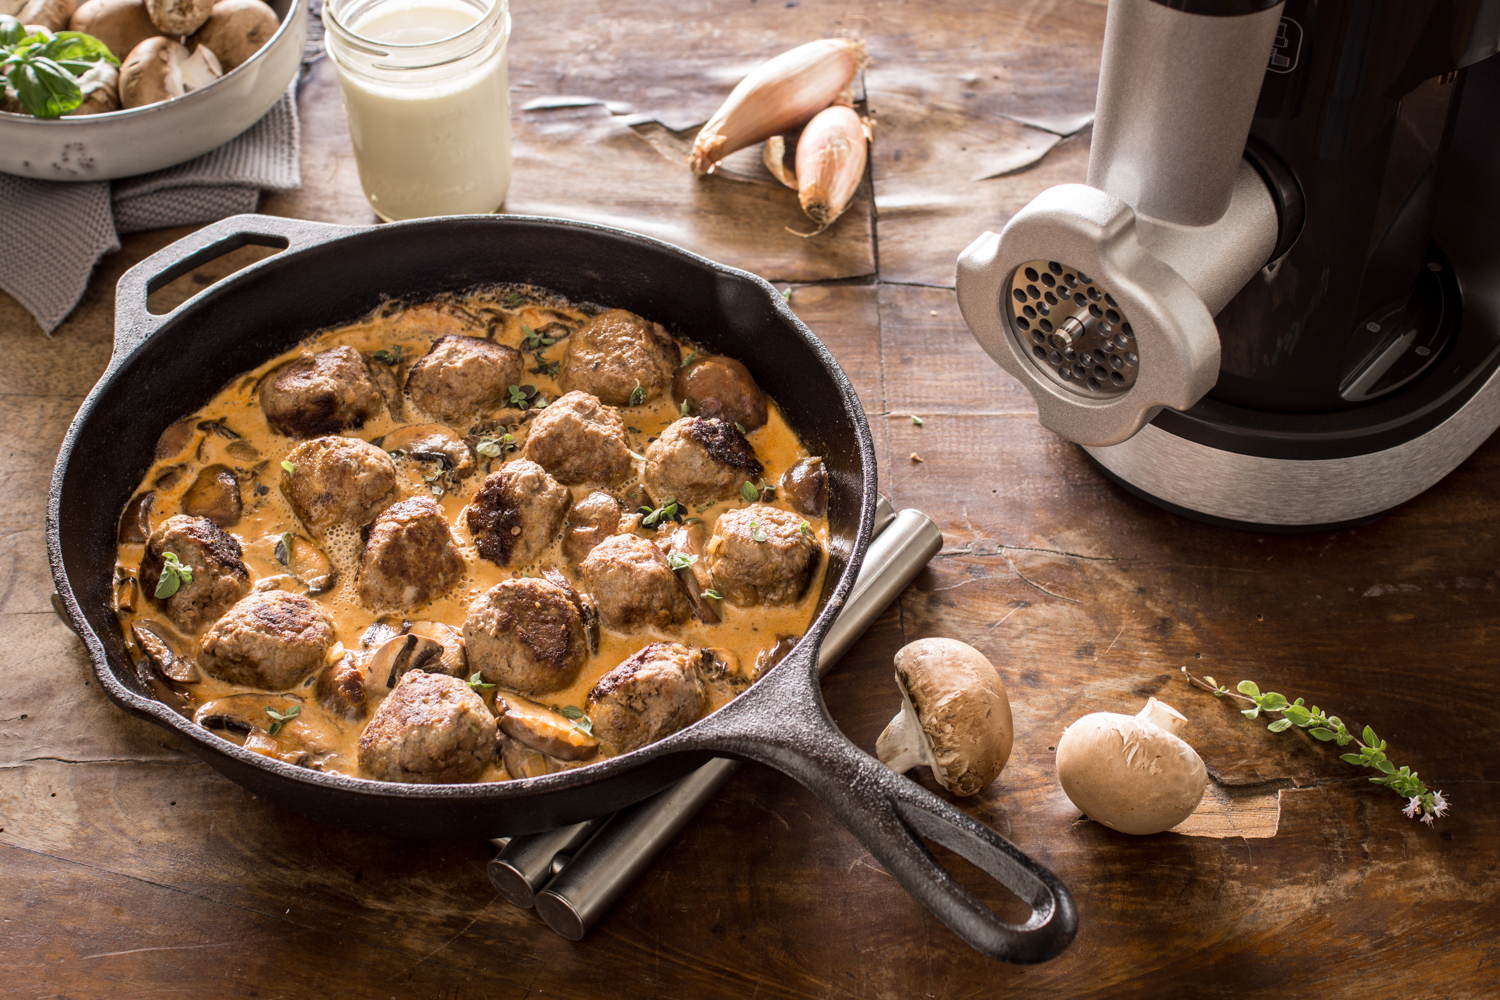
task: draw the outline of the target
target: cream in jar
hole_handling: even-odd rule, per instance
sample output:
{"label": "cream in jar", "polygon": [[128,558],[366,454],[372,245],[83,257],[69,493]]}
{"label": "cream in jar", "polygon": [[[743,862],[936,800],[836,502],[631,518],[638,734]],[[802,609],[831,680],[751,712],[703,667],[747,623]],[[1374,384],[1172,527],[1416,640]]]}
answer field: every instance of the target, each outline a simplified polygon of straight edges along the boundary
{"label": "cream in jar", "polygon": [[336,65],[362,186],[375,212],[386,221],[443,215],[492,212],[502,205],[511,179],[511,146],[506,51],[510,24],[506,0],[329,0],[328,50]]}

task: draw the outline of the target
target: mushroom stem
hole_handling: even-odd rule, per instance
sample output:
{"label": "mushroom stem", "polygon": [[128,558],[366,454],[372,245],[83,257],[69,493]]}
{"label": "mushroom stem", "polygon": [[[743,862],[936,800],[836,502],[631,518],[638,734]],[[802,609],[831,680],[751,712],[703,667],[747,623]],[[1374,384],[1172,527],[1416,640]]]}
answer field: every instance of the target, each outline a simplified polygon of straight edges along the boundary
{"label": "mushroom stem", "polygon": [[1179,735],[1188,723],[1185,717],[1173,707],[1151,696],[1141,711],[1137,713],[1136,718],[1153,724],[1173,735]]}
{"label": "mushroom stem", "polygon": [[904,699],[902,707],[883,731],[876,743],[877,758],[897,773],[904,773],[917,766],[930,766],[919,722],[915,719],[909,702]]}

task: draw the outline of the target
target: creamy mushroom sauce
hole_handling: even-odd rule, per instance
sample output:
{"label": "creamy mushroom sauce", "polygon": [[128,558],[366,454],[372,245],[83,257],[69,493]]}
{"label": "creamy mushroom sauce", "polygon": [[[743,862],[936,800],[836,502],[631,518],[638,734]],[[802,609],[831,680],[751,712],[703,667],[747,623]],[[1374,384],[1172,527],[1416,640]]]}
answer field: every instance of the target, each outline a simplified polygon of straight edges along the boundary
{"label": "creamy mushroom sauce", "polygon": [[[548,347],[527,346],[524,327],[536,332],[558,321],[575,330],[594,313],[534,288],[505,286],[458,298],[411,306],[389,305],[362,321],[319,333],[236,380],[202,408],[169,428],[136,496],[151,491],[148,534],[181,509],[182,498],[203,467],[223,463],[236,471],[244,504],[242,517],[224,530],[239,540],[253,589],[276,588],[307,594],[308,586],[277,560],[276,549],[285,531],[295,535],[294,548],[305,552],[318,544],[292,511],[278,488],[283,458],[303,440],[286,437],[268,427],[257,392],[268,372],[297,357],[348,344],[370,357],[377,351],[401,352],[392,372],[402,387],[410,367],[443,335],[486,336],[524,352],[527,382],[549,401],[563,394],[555,377],[530,371],[544,362],[562,361],[568,343],[564,336]],[[139,672],[161,699],[191,717],[196,707],[233,695],[249,695],[256,727],[249,745],[260,753],[316,769],[366,777],[358,762],[358,740],[385,694],[371,691],[364,717],[353,721],[320,705],[315,689],[321,668],[288,692],[270,692],[228,683],[203,674],[195,683],[174,682],[153,669],[134,638],[132,625],[145,622],[169,639],[175,651],[193,657],[202,633],[184,635],[135,583],[146,545],[120,543],[116,568],[117,615]],[[466,564],[466,576],[446,594],[404,614],[375,612],[363,606],[354,590],[361,546],[357,531],[324,549],[338,575],[333,588],[311,597],[331,616],[338,638],[327,657],[330,664],[361,650],[361,638],[373,623],[440,622],[462,631],[468,602],[507,577],[536,576],[555,566],[581,591],[581,581],[560,553],[560,537],[531,565],[505,569],[479,557],[461,513],[488,473],[519,457],[528,424],[523,418],[513,427],[516,449],[494,459],[475,454],[476,468],[465,480],[427,482],[442,467],[407,456],[397,458],[397,500],[436,493]],[[626,634],[601,625],[598,652],[590,657],[573,684],[529,703],[587,710],[587,695],[601,676],[653,640],[724,649],[736,655],[747,672],[782,637],[803,635],[815,615],[827,565],[827,516],[806,518],[824,553],[801,600],[783,607],[738,607],[727,601],[717,602],[723,621],[710,626],[693,617],[670,633],[648,628]],[[746,435],[764,469],[759,483],[773,484],[807,452],[769,396],[767,424]],[[669,389],[646,405],[621,407],[633,453],[642,454],[663,429],[682,414]],[[388,409],[341,435],[377,443],[402,426],[433,422],[402,395],[403,421],[392,420]],[[637,477],[643,464],[635,460],[633,477],[613,486],[568,486],[575,503],[598,488],[617,496],[627,516],[646,500]],[[750,502],[740,496],[687,510],[685,516],[702,518],[709,537],[720,514]],[[710,713],[739,693],[727,683],[708,684]],[[272,736],[267,706],[281,712],[298,703],[302,712]],[[592,761],[544,761],[548,770],[584,766],[616,752],[604,741]],[[476,780],[499,781],[511,778],[498,754]],[[526,698],[504,689],[480,691],[493,710],[496,696],[526,705]],[[525,414],[512,408],[491,413],[509,424]],[[248,734],[216,729],[217,735],[243,745]],[[678,340],[679,358],[689,358],[695,348]],[[759,502],[786,507],[776,491]],[[635,534],[654,540],[656,531],[638,527]],[[470,427],[453,427],[459,437],[469,436]],[[221,434],[208,422],[216,422],[235,436]]]}

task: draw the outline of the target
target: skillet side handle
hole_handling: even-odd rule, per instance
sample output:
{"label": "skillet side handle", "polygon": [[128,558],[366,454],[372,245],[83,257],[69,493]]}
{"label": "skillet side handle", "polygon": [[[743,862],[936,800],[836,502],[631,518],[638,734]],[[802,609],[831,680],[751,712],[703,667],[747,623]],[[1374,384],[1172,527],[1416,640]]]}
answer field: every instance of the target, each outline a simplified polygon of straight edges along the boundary
{"label": "skillet side handle", "polygon": [[[763,700],[776,706],[774,718],[735,710],[735,701],[704,721],[722,722],[706,742],[720,751],[775,767],[812,791],[878,860],[922,904],[970,946],[990,957],[1024,965],[1053,959],[1068,946],[1077,931],[1077,909],[1069,892],[1057,877],[995,831],[860,750],[838,730],[824,708],[815,684],[790,662],[762,680],[782,690]],[[999,881],[1032,908],[1028,920],[1011,925],[968,892],[924,846],[921,837],[943,845]]]}
{"label": "skillet side handle", "polygon": [[[230,217],[209,225],[171,244],[129,269],[117,283],[115,309],[115,341],[113,363],[121,360],[150,338],[181,306],[161,315],[149,313],[147,301],[151,294],[198,267],[244,246],[253,245],[283,250],[301,250],[339,237],[361,227],[340,226],[281,217],[247,214]],[[213,286],[207,286],[195,294],[195,298]]]}

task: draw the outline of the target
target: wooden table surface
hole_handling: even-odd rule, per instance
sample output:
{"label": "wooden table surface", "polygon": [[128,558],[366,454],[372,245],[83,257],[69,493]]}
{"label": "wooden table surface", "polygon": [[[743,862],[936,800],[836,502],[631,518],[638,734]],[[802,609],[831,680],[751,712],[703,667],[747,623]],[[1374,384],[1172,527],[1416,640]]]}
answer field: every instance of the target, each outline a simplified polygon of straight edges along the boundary
{"label": "wooden table surface", "polygon": [[[1493,440],[1429,492],[1366,528],[1294,536],[1258,535],[1202,526],[1151,507],[1107,483],[1077,450],[1037,426],[1029,397],[980,352],[960,320],[951,287],[957,252],[1048,185],[1083,180],[1105,6],[1074,0],[1008,2],[709,0],[660,5],[525,0],[515,5],[511,54],[516,172],[506,210],[600,220],[659,236],[792,287],[792,306],[828,344],[858,386],[879,446],[881,485],[896,504],[928,511],[944,530],[944,551],[824,683],[832,716],[866,750],[898,706],[890,659],[901,643],[936,634],[968,640],[995,661],[1012,696],[1017,736],[1010,764],[994,786],[961,804],[1060,875],[1078,899],[1080,934],[1060,959],[1023,969],[980,958],[910,899],[809,794],[769,769],[745,767],[583,943],[568,943],[497,896],[485,878],[487,843],[392,841],[319,824],[258,800],[102,697],[80,644],[53,615],[42,524],[47,483],[61,435],[110,354],[113,285],[125,269],[188,230],[133,235],[100,266],[78,311],[50,340],[13,301],[0,296],[0,554],[0,641],[6,648],[0,706],[0,992],[8,996],[401,997],[1483,997],[1500,991],[1500,749],[1496,749],[1500,446]],[[720,177],[694,181],[680,160],[694,130],[753,64],[799,42],[847,31],[869,41],[863,96],[876,123],[870,178],[850,212],[823,237],[803,241],[797,202],[745,153]],[[1212,778],[1203,835],[1123,836],[1081,818],[1055,782],[1051,749],[1065,724],[1092,710],[1134,711],[1152,694],[1182,709]],[[1390,740],[1392,755],[1446,792],[1453,812],[1431,829],[1401,816],[1401,801],[1298,731],[1276,735],[1181,681],[1180,667],[1305,697]],[[357,224],[374,221],[360,192],[333,75],[325,60],[302,88],[303,189],[263,200],[267,212]],[[232,269],[247,252],[221,260],[159,294],[170,305]],[[1005,894],[955,863],[975,892],[1005,909]]]}

